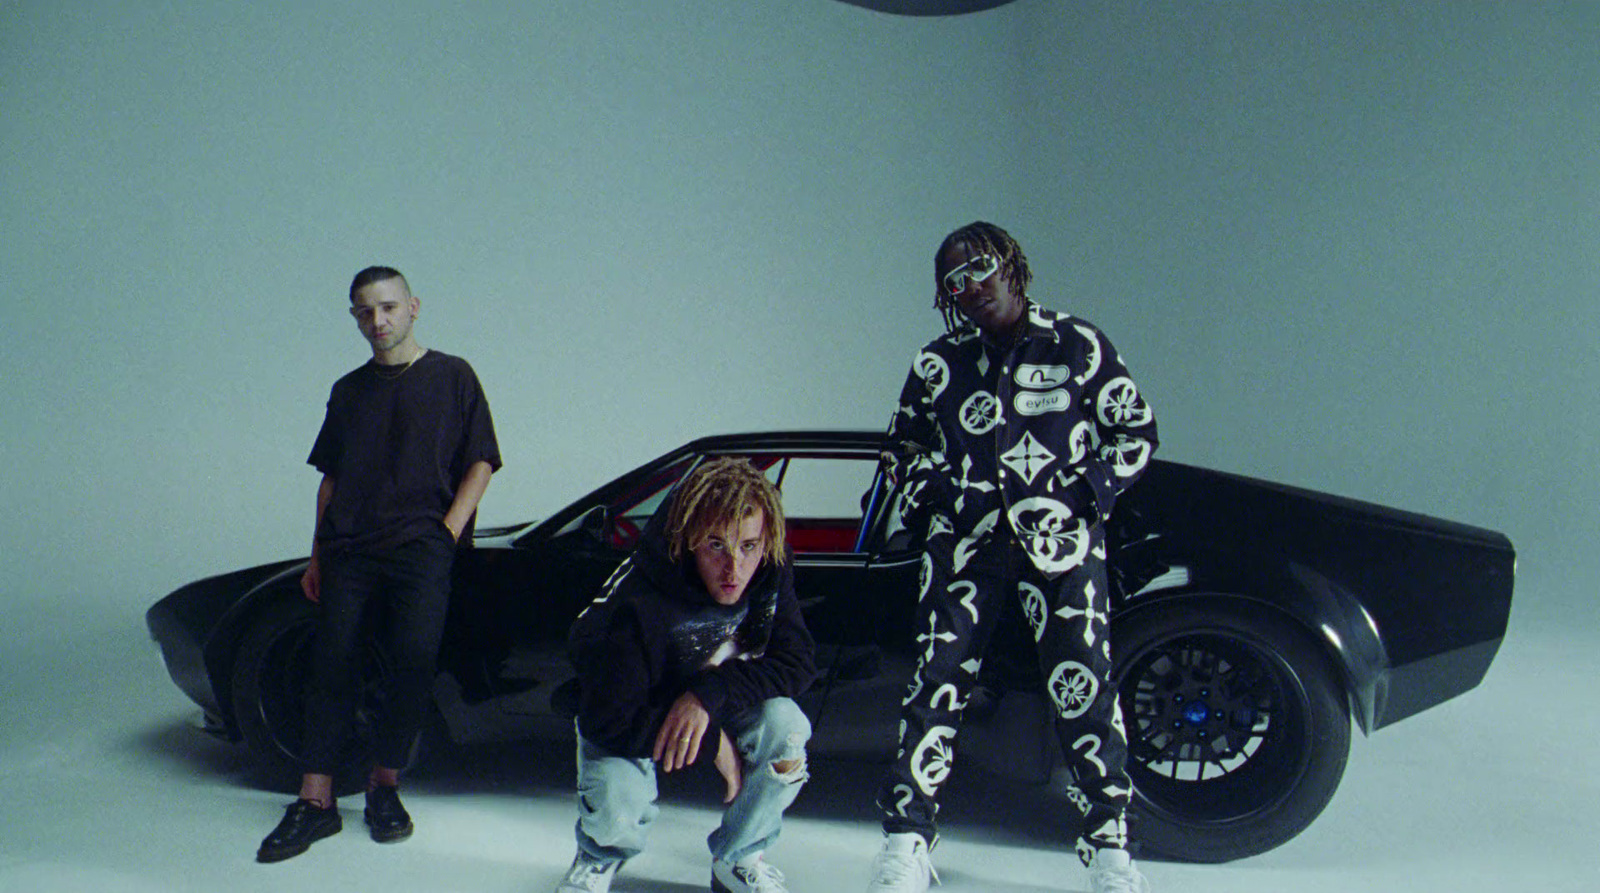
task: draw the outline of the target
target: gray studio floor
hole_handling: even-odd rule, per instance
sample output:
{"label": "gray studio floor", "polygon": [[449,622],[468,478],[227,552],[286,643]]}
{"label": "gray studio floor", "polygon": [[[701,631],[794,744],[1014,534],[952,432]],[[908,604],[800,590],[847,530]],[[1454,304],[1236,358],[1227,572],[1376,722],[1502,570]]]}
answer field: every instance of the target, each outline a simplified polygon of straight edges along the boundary
{"label": "gray studio floor", "polygon": [[[90,622],[64,602],[40,602],[0,634],[0,891],[548,891],[571,859],[570,757],[526,746],[482,746],[447,758],[407,783],[418,832],[410,842],[380,848],[364,836],[357,799],[346,800],[346,831],[285,864],[255,865],[253,847],[280,815],[285,797],[249,787],[241,753],[194,729],[195,711],[170,684],[135,608],[118,617],[104,610]],[[1186,893],[1592,891],[1600,884],[1600,773],[1594,755],[1600,732],[1594,633],[1519,618],[1484,686],[1461,698],[1366,738],[1356,737],[1344,782],[1328,810],[1306,833],[1270,854],[1222,866],[1144,863],[1154,890]],[[935,857],[946,891],[1085,891],[1086,876],[1038,830],[1053,802],[1039,791],[959,769],[945,804],[945,838]],[[839,893],[861,889],[878,837],[868,802],[877,771],[857,765],[820,763],[770,858],[787,873],[793,890]],[[710,789],[671,790],[649,851],[629,865],[616,891],[703,891],[708,874],[702,839],[716,820]]]}

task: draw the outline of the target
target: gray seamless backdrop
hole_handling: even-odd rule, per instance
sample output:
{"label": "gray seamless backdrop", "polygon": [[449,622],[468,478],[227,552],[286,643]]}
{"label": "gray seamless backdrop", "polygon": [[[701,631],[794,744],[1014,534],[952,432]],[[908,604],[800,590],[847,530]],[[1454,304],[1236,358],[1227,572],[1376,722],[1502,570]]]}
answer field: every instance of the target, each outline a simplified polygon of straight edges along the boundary
{"label": "gray seamless backdrop", "polygon": [[696,0],[431,3],[0,2],[0,542],[0,584],[12,605],[50,604],[131,628],[152,599],[190,578],[307,551],[317,475],[304,464],[331,381],[367,356],[345,309],[348,277],[369,262],[401,267],[422,299],[421,342],[471,359],[487,386],[507,463],[481,507],[486,524],[536,518],[643,459],[699,434],[771,427],[884,425],[912,353],[941,325],[931,307],[931,252],[947,230],[978,217],[1006,225],[1030,252],[1039,300],[1096,321],[1113,337],[1159,414],[1166,456],[1503,529],[1521,549],[1517,622],[1595,629],[1597,302],[1600,193],[1600,3],[1019,2],[961,18],[897,18],[829,0]]}

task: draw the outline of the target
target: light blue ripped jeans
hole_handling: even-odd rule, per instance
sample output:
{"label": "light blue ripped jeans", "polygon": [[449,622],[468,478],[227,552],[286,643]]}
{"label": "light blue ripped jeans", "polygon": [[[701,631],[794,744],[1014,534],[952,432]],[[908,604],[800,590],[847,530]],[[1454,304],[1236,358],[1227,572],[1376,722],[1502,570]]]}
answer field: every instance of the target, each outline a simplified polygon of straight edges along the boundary
{"label": "light blue ripped jeans", "polygon": [[[804,747],[811,734],[810,722],[793,700],[781,697],[767,700],[730,723],[728,733],[743,757],[743,782],[740,792],[726,808],[720,826],[707,838],[713,859],[732,862],[767,849],[780,834],[783,813],[794,800],[808,777]],[[642,851],[650,826],[660,810],[655,804],[658,794],[653,760],[618,757],[578,735],[577,745],[579,817],[575,827],[579,850],[593,861],[627,860]],[[797,767],[780,776],[772,764],[798,760]]]}

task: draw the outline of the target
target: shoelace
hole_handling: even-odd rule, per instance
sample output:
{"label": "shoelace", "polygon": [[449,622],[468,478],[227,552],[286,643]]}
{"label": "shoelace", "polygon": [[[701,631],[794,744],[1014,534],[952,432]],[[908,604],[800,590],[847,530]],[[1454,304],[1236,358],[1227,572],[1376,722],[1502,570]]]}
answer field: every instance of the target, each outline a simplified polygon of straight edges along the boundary
{"label": "shoelace", "polygon": [[1102,869],[1094,873],[1094,888],[1097,893],[1149,893],[1148,883],[1137,870],[1131,868]]}
{"label": "shoelace", "polygon": [[574,864],[567,876],[567,884],[587,889],[595,889],[595,883],[609,874],[610,868],[609,863],[589,863]]}
{"label": "shoelace", "polygon": [[931,864],[926,861],[926,857],[920,858],[912,854],[880,852],[876,858],[874,866],[874,878],[885,886],[895,887],[920,874],[922,868],[926,867],[933,883],[941,883]]}
{"label": "shoelace", "polygon": [[749,866],[734,866],[734,873],[754,891],[758,893],[787,893],[782,872],[762,859]]}

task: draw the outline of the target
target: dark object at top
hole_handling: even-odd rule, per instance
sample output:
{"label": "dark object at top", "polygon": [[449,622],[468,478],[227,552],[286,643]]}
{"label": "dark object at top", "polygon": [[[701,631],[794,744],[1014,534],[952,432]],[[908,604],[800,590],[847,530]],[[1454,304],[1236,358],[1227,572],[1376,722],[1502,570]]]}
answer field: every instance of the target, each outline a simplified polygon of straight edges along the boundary
{"label": "dark object at top", "polygon": [[979,12],[1005,5],[1013,0],[841,0],[848,4],[886,13],[911,16],[945,16]]}

